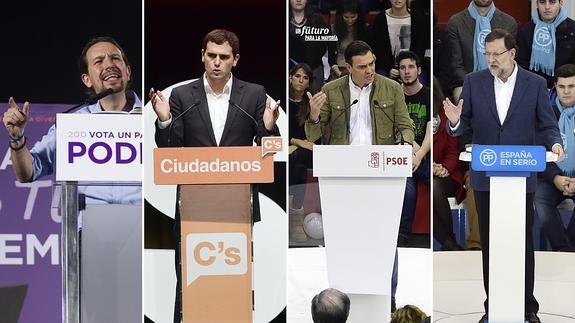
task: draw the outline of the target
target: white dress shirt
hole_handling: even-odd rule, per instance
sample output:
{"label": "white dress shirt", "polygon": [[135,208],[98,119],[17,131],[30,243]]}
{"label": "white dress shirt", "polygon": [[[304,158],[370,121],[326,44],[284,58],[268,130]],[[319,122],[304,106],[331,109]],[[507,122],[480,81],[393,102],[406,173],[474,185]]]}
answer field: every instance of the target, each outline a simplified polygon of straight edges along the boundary
{"label": "white dress shirt", "polygon": [[223,89],[223,92],[219,94],[215,94],[210,86],[204,73],[203,79],[204,87],[206,94],[210,117],[215,138],[218,145],[219,145],[224,129],[226,123],[233,78],[231,74]]}
{"label": "white dress shirt", "polygon": [[357,99],[357,103],[350,107],[350,145],[372,145],[372,123],[370,101],[370,96],[373,84],[371,83],[361,88],[354,84],[350,74],[349,79],[350,100],[349,104]]}
{"label": "white dress shirt", "polygon": [[[219,145],[223,132],[227,118],[233,78],[231,74],[229,79],[225,85],[222,93],[218,95],[215,94],[209,85],[205,73],[202,77],[208,105],[211,122],[217,144]],[[162,121],[158,120],[158,125],[160,129],[165,129],[172,123],[172,115],[171,112],[168,120]]]}
{"label": "white dress shirt", "polygon": [[[518,68],[516,63],[514,61],[514,69],[512,73],[505,83],[500,79],[498,77],[494,77],[494,89],[495,93],[496,107],[501,124],[503,125],[506,116],[509,108],[513,93],[516,81]],[[451,122],[449,125],[451,131],[456,131],[459,127],[461,120],[459,120],[455,126],[451,126]]]}
{"label": "white dress shirt", "polygon": [[494,77],[494,82],[495,98],[497,110],[500,122],[503,125],[505,119],[508,112],[514,89],[516,83],[517,75],[518,68],[516,63],[514,63],[514,69],[512,73],[508,78],[506,82],[502,81],[499,77]]}

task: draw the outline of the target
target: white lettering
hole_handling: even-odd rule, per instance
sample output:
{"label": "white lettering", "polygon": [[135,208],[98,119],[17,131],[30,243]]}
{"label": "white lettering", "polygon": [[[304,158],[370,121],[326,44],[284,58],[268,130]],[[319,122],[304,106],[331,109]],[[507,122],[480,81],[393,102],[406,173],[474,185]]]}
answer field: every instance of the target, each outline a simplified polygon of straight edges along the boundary
{"label": "white lettering", "polygon": [[26,242],[27,246],[26,251],[26,261],[27,265],[35,265],[35,251],[37,251],[40,257],[44,257],[50,250],[51,254],[50,260],[52,265],[58,265],[59,263],[58,259],[59,251],[58,234],[50,234],[43,245],[34,234],[26,234]]}
{"label": "white lettering", "polygon": [[33,211],[36,198],[38,194],[38,190],[43,187],[52,187],[52,181],[48,180],[42,180],[29,183],[21,183],[17,181],[15,183],[15,187],[21,187],[30,188],[30,192],[26,202],[26,206],[23,219],[26,220],[30,220]]}
{"label": "white lettering", "polygon": [[22,258],[9,258],[6,254],[13,253],[20,253],[21,249],[19,245],[7,245],[8,241],[22,241],[22,234],[0,234],[0,265],[22,265],[23,263]]}
{"label": "white lettering", "polygon": [[10,152],[10,148],[8,148],[5,154],[1,164],[0,165],[0,170],[4,170],[6,169],[8,165],[12,165],[11,158],[10,160],[11,155]]}

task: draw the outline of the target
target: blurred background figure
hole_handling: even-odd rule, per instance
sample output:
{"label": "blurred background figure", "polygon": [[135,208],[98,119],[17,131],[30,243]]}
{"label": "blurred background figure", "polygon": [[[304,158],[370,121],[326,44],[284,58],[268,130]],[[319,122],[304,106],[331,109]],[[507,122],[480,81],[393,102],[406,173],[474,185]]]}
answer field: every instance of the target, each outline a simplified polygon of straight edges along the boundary
{"label": "blurred background figure", "polygon": [[333,288],[327,288],[312,298],[311,306],[312,318],[314,323],[346,323],[350,309],[350,299],[345,293]]}

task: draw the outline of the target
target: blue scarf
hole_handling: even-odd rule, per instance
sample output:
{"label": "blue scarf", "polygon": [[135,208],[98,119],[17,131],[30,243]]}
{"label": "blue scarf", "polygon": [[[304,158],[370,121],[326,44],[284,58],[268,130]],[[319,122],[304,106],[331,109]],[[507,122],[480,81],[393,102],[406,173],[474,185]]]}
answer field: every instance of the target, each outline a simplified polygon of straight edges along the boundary
{"label": "blue scarf", "polygon": [[488,68],[486,60],[484,56],[485,47],[485,43],[484,39],[491,31],[491,26],[490,22],[494,14],[496,8],[492,2],[490,9],[485,17],[481,16],[472,1],[468,7],[468,11],[471,16],[475,21],[475,26],[473,46],[473,53],[474,67],[473,72]]}
{"label": "blue scarf", "polygon": [[530,65],[529,69],[533,71],[540,71],[550,76],[554,75],[555,62],[556,56],[556,34],[555,34],[557,26],[563,22],[567,17],[562,7],[552,23],[547,23],[540,20],[537,10],[532,14],[532,20],[535,25],[533,36],[532,52],[530,59]]}
{"label": "blue scarf", "polygon": [[561,162],[557,164],[565,176],[574,176],[575,174],[575,107],[563,107],[560,102],[558,96],[556,99],[556,103],[561,112],[558,124],[563,140],[563,147],[565,151],[565,159]]}

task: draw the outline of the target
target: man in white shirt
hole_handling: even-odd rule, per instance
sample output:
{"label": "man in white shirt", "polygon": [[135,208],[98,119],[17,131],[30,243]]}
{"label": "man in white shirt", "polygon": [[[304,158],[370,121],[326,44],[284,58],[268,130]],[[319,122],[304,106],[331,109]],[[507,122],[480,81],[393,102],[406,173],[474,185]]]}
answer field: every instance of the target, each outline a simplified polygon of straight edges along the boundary
{"label": "man in white shirt", "polygon": [[[157,116],[155,137],[158,147],[203,147],[226,146],[252,146],[255,141],[259,145],[262,136],[279,135],[279,130],[275,124],[279,114],[279,101],[272,107],[263,86],[239,80],[232,75],[231,70],[239,62],[239,39],[234,33],[226,30],[217,29],[210,32],[204,37],[201,54],[205,72],[201,78],[193,82],[174,88],[168,101],[160,91],[150,90],[149,96]],[[174,322],[180,322],[181,315],[180,214],[176,209],[174,233],[175,231],[177,287],[174,317]],[[252,188],[253,200],[253,222],[260,221],[257,185]]]}
{"label": "man in white shirt", "polygon": [[[379,145],[412,144],[414,137],[413,121],[409,117],[401,84],[375,73],[375,57],[369,45],[362,41],[353,41],[346,49],[344,54],[349,74],[326,84],[321,91],[312,96],[308,91],[308,96],[310,100],[310,114],[305,126],[306,135],[308,140],[314,142],[322,136],[324,144],[350,145]],[[392,311],[395,306],[394,296],[397,285],[397,253],[392,280]]]}
{"label": "man in white shirt", "polygon": [[[468,127],[473,130],[472,143],[486,145],[535,145],[540,137],[548,148],[559,155],[559,160],[563,159],[562,141],[554,114],[549,102],[546,82],[542,77],[522,69],[515,61],[517,50],[514,36],[502,29],[494,29],[485,37],[485,50],[484,54],[489,68],[468,75],[465,80],[461,97],[456,107],[447,97],[444,101],[445,112],[450,122],[447,126],[450,135],[461,135]],[[527,179],[526,209],[525,300],[526,321],[531,322],[541,322],[536,314],[539,306],[533,294],[534,280],[534,259],[533,242],[531,238],[531,230],[533,219],[533,203],[537,174],[532,174]],[[489,218],[490,182],[485,173],[471,170],[471,185],[475,191],[475,198],[479,218],[483,265],[484,287],[488,296],[489,250]],[[481,318],[480,323],[488,318],[488,299],[485,303],[486,314]]]}

